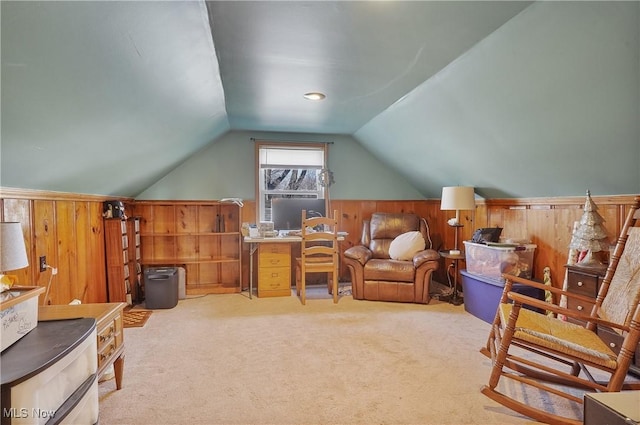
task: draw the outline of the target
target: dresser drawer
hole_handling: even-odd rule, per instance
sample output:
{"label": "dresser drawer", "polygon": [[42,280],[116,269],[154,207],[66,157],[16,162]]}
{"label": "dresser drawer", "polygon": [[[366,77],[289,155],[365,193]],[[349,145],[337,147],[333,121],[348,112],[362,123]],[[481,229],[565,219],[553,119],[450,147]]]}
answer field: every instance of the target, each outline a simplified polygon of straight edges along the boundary
{"label": "dresser drawer", "polygon": [[98,350],[98,369],[102,369],[105,366],[111,363],[112,357],[116,352],[118,347],[117,346],[115,339],[111,339]]}
{"label": "dresser drawer", "polygon": [[[607,327],[598,326],[597,331],[598,336],[617,354],[619,353],[624,339],[624,337],[616,332],[612,329]],[[640,367],[640,343],[637,345],[632,363]]]}
{"label": "dresser drawer", "polygon": [[595,302],[592,303],[574,299],[567,297],[567,309],[579,312],[583,314],[589,315],[591,312]]}
{"label": "dresser drawer", "polygon": [[115,321],[112,321],[102,328],[98,330],[97,342],[98,344],[98,351],[100,351],[102,347],[106,346],[110,341],[115,339],[117,325]]}
{"label": "dresser drawer", "polygon": [[578,273],[574,271],[570,271],[568,274],[567,287],[567,291],[573,293],[579,294],[595,298],[597,296],[598,286],[598,277],[596,276]]}

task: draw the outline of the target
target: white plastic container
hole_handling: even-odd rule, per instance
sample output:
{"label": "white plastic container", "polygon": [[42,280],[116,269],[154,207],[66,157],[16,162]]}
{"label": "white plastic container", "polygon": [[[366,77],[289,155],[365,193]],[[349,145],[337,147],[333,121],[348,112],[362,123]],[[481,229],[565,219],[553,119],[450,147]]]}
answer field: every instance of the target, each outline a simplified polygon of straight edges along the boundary
{"label": "white plastic container", "polygon": [[502,274],[504,273],[525,278],[531,279],[532,273],[533,261],[536,245],[532,244],[515,245],[511,244],[479,244],[468,241],[464,241],[467,272],[473,274],[503,281]]}
{"label": "white plastic container", "polygon": [[38,295],[46,290],[44,287],[14,287],[9,290],[1,293],[0,298],[1,311],[0,315],[1,325],[1,338],[0,351],[4,350],[13,344],[37,326],[38,318]]}

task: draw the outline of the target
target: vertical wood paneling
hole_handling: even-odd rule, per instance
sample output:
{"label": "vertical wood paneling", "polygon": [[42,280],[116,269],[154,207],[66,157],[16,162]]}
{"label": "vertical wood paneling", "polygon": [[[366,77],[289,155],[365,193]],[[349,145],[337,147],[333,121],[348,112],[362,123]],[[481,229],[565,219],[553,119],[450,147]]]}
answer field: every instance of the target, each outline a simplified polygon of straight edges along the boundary
{"label": "vertical wood paneling", "polygon": [[[76,254],[76,241],[75,202],[71,201],[58,201],[55,205],[57,248],[57,262],[54,262],[54,258],[49,258],[48,261],[51,266],[58,268],[58,274],[52,277],[52,284],[50,290],[51,297],[64,303],[69,303],[73,298],[72,293],[78,292],[74,289],[78,283]],[[42,274],[48,275],[53,272],[49,269]]]}
{"label": "vertical wood paneling", "polygon": [[89,283],[86,278],[89,274],[91,253],[93,240],[92,235],[90,217],[91,212],[89,202],[83,201],[75,202],[76,237],[75,242],[75,253],[76,259],[75,263],[76,273],[76,280],[71,292],[72,299],[79,299],[84,303],[88,303],[89,287]]}
{"label": "vertical wood paneling", "polygon": [[[107,288],[105,262],[104,223],[102,216],[102,202],[88,202],[88,207],[86,211],[86,227],[82,227],[89,240],[85,247],[84,260],[81,255],[79,262],[83,262],[87,265],[84,274],[79,274],[83,282],[82,287],[82,297],[81,299],[83,303],[91,303],[106,302],[107,298]],[[79,253],[82,254],[82,249],[78,247]]]}
{"label": "vertical wood paneling", "polygon": [[[36,260],[34,264],[35,268],[37,286],[47,287],[49,283],[51,272],[49,271],[40,272],[38,268],[38,258],[45,254],[47,258],[47,262],[51,264],[53,260],[57,260],[55,217],[55,201],[47,200],[34,200],[34,210],[33,233],[35,248],[34,252]],[[44,304],[55,304],[55,301],[51,298],[52,292],[51,288],[48,299],[44,300]],[[50,284],[55,286],[55,282],[60,278],[53,277]],[[54,289],[53,294],[58,293]]]}
{"label": "vertical wood paneling", "polygon": [[175,206],[172,204],[168,205],[158,205],[154,206],[153,211],[153,232],[157,234],[164,233],[172,234],[176,233],[176,223]]}
{"label": "vertical wood paneling", "polygon": [[[66,304],[76,297],[84,303],[106,302],[106,275],[102,218],[102,198],[85,195],[65,194],[54,192],[27,191],[23,193],[14,190],[10,192],[16,198],[8,198],[3,189],[2,196],[2,218],[6,221],[20,221],[23,225],[30,266],[18,272],[20,284],[35,285],[46,287],[51,278],[51,286],[48,298],[49,304]],[[58,270],[58,275],[52,276],[51,269],[39,272],[39,258],[42,254],[47,257],[47,263]],[[44,301],[44,295],[41,295],[40,304]]]}
{"label": "vertical wood paneling", "polygon": [[34,253],[34,247],[32,243],[31,211],[31,201],[22,199],[3,199],[2,217],[2,221],[9,222],[20,222],[22,227],[29,264],[28,267],[20,270],[12,271],[11,274],[17,276],[19,284],[29,286],[38,284],[34,278],[34,270],[37,270],[37,265]]}
{"label": "vertical wood paneling", "polygon": [[198,231],[198,214],[197,216],[198,208],[194,205],[175,205],[176,213],[176,232],[181,233],[193,233]]}

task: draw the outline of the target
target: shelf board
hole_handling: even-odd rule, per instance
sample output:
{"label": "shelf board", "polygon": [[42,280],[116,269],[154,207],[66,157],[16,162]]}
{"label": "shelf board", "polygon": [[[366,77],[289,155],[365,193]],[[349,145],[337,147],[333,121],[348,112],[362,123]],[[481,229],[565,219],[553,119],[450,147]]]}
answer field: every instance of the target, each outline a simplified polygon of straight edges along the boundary
{"label": "shelf board", "polygon": [[140,236],[145,237],[169,237],[190,236],[225,236],[240,235],[240,232],[182,232],[180,233],[140,233]]}
{"label": "shelf board", "polygon": [[166,259],[142,260],[140,264],[147,265],[158,265],[181,264],[206,264],[225,263],[238,262],[241,260],[238,258],[229,258],[210,260],[188,259],[182,259],[168,258]]}
{"label": "shelf board", "polygon": [[197,295],[214,294],[237,293],[241,292],[239,284],[223,283],[212,283],[208,284],[187,285],[186,290],[186,295]]}

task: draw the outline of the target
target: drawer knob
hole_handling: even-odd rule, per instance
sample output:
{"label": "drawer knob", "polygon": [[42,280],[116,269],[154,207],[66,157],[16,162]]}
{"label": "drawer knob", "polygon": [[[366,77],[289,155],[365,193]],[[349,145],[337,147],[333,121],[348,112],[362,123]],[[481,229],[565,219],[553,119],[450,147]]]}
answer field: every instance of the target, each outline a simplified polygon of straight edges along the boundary
{"label": "drawer knob", "polygon": [[577,286],[581,287],[582,285],[583,287],[583,282],[582,281],[578,281],[577,284]]}
{"label": "drawer knob", "polygon": [[579,305],[578,304],[577,309],[578,311],[582,311],[584,308],[583,306]]}
{"label": "drawer knob", "polygon": [[617,345],[613,342],[610,342],[609,345],[611,348],[615,348],[616,346]]}

